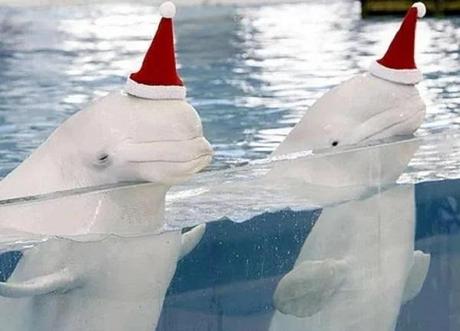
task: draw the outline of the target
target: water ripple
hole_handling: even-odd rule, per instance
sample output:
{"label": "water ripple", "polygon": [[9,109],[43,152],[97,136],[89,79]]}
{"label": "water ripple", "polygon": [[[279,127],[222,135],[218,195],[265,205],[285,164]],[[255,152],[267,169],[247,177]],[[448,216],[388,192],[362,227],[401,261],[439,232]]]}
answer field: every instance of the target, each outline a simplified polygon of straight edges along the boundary
{"label": "water ripple", "polygon": [[[212,168],[224,168],[267,156],[286,135],[313,102],[330,88],[357,73],[364,72],[371,61],[383,53],[399,23],[399,18],[360,19],[359,1],[332,0],[325,2],[305,2],[296,4],[251,6],[189,7],[179,12],[176,22],[179,61],[182,75],[188,87],[190,100],[198,109],[202,117],[206,135],[213,144],[217,154]],[[158,17],[155,8],[146,4],[105,4],[98,5],[33,8],[0,8],[0,77],[3,83],[0,87],[0,177],[6,175],[34,149],[64,120],[92,99],[122,85],[127,74],[138,66],[154,32]],[[460,18],[421,20],[418,32],[418,64],[427,78],[419,85],[428,106],[427,118],[418,134],[427,135],[460,127],[459,113],[460,95]],[[431,164],[432,160],[417,160]]]}

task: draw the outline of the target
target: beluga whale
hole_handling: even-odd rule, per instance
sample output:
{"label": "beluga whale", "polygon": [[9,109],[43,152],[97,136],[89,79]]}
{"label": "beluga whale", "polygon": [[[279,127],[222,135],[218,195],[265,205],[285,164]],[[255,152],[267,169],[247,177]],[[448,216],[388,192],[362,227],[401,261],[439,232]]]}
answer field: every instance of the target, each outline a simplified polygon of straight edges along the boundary
{"label": "beluga whale", "polygon": [[69,196],[65,198],[39,200],[24,204],[3,205],[0,209],[0,228],[22,233],[43,235],[49,238],[23,250],[23,255],[7,282],[0,283],[0,328],[10,331],[71,331],[84,330],[99,331],[154,330],[161,310],[165,293],[175,270],[177,261],[193,249],[203,235],[204,227],[199,226],[184,234],[179,230],[165,231],[163,218],[166,193],[171,186],[185,181],[208,165],[212,158],[212,148],[204,137],[201,121],[196,111],[186,100],[186,89],[176,69],[173,24],[176,9],[173,3],[165,2],[160,6],[161,22],[139,70],[130,75],[123,89],[108,94],[72,116],[54,131],[48,139],[21,164],[0,182],[0,200],[43,195],[57,192],[129,182],[145,183],[118,189],[108,190],[99,195]]}
{"label": "beluga whale", "polygon": [[[269,176],[280,178],[293,178],[297,181],[329,188],[329,192],[350,190],[356,197],[345,202],[324,208],[304,243],[293,269],[280,280],[273,297],[273,303],[276,309],[269,327],[270,331],[394,331],[401,304],[414,298],[420,291],[429,268],[430,256],[420,251],[414,251],[415,225],[415,207],[413,185],[394,185],[419,146],[416,140],[408,139],[401,143],[387,142],[398,137],[411,137],[421,124],[425,115],[425,105],[415,85],[423,78],[415,64],[414,55],[415,35],[417,18],[425,16],[425,6],[419,2],[409,9],[399,29],[384,56],[370,65],[369,72],[350,79],[328,92],[315,103],[273,154],[277,157],[289,153],[311,150],[319,157],[297,159],[275,166]],[[375,194],[361,195],[363,188],[375,188]],[[362,147],[354,149],[348,147],[356,144]]]}

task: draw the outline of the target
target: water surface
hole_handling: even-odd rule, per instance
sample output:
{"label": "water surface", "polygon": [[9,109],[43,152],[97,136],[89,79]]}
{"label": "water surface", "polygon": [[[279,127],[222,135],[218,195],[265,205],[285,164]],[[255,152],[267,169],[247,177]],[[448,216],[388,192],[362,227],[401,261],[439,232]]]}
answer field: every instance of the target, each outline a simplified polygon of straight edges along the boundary
{"label": "water surface", "polygon": [[[400,17],[361,20],[359,3],[342,0],[310,1],[299,4],[244,6],[204,6],[179,8],[176,24],[180,70],[188,88],[189,100],[198,110],[203,120],[206,135],[217,151],[212,168],[225,168],[267,156],[286,135],[318,97],[335,85],[357,73],[364,72],[372,60],[383,54],[400,22]],[[155,8],[146,4],[104,4],[100,5],[24,8],[0,7],[0,111],[0,178],[11,171],[63,121],[91,100],[123,85],[126,75],[137,68],[156,28],[158,15]],[[417,61],[426,78],[419,86],[428,104],[427,118],[418,134],[423,135],[459,128],[460,82],[460,18],[424,19],[419,24]],[[432,178],[419,173],[421,179]]]}

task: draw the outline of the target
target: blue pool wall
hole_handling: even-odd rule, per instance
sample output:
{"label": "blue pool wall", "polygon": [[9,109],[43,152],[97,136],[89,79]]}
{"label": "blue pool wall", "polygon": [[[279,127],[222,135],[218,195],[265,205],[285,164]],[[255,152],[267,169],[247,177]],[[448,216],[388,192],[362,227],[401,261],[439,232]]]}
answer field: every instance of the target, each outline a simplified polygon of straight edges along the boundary
{"label": "blue pool wall", "polygon": [[[157,331],[200,331],[204,330],[221,331],[267,331],[273,313],[272,296],[281,277],[291,270],[303,244],[322,210],[293,212],[289,209],[277,212],[261,214],[243,223],[236,223],[226,220],[209,223],[202,240],[194,250],[178,263],[177,270],[168,290]],[[416,248],[431,254],[431,262],[429,272],[421,293],[413,300],[402,306],[396,331],[460,331],[460,180],[441,181],[420,183],[415,186],[415,194],[417,211]],[[0,280],[6,280],[14,269],[21,256],[20,252],[10,252],[0,255]]]}
{"label": "blue pool wall", "polygon": [[[265,213],[243,223],[236,223],[226,220],[208,224],[205,235],[194,251],[179,262],[176,273],[167,294],[157,331],[180,331],[205,330],[228,331],[267,331],[274,309],[272,302],[273,293],[280,278],[292,269],[298,254],[314,223],[320,214],[320,210],[296,212],[285,210],[274,213]],[[396,331],[460,331],[460,180],[446,180],[420,183],[415,186],[415,194],[417,210],[416,248],[431,254],[431,262],[429,272],[421,293],[413,300],[402,307]]]}
{"label": "blue pool wall", "polygon": [[226,330],[230,331],[253,330],[268,330],[268,323],[273,312],[272,295],[281,277],[293,267],[302,246],[320,211],[282,212],[263,214],[243,223],[236,223],[226,220],[208,224],[204,237],[192,253],[179,262],[175,276],[171,284],[165,301],[162,315],[157,330]]}

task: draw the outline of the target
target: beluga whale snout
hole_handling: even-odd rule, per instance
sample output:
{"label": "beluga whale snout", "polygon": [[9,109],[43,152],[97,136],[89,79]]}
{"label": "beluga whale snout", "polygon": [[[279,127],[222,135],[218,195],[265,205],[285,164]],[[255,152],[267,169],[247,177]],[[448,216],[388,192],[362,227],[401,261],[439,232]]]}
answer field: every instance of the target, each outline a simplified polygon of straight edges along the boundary
{"label": "beluga whale snout", "polygon": [[[346,192],[349,196],[338,203],[323,209],[302,247],[294,268],[281,279],[272,298],[277,309],[270,324],[269,331],[369,331],[391,331],[395,329],[401,304],[413,299],[422,288],[430,264],[430,255],[414,249],[415,227],[415,205],[413,185],[394,185],[418,148],[418,144],[412,140],[394,144],[379,144],[383,140],[412,135],[422,123],[425,113],[425,105],[415,85],[423,78],[414,61],[416,19],[425,15],[425,5],[416,2],[409,10],[385,55],[371,65],[369,72],[346,81],[320,98],[310,109],[273,154],[277,156],[311,149],[318,157],[282,161],[269,174],[271,180],[290,178],[317,188],[327,187],[326,202],[333,194]],[[365,148],[339,148],[363,143]],[[362,194],[372,187],[378,194]]]}
{"label": "beluga whale snout", "polygon": [[173,19],[176,9],[173,3],[167,2],[160,6],[161,21],[139,71],[130,75],[123,90],[110,93],[69,118],[27,159],[0,182],[0,199],[30,196],[55,192],[129,182],[149,182],[105,191],[100,194],[83,194],[67,196],[56,200],[52,199],[0,209],[0,228],[26,233],[45,235],[50,239],[27,248],[12,274],[6,282],[0,283],[0,325],[9,331],[70,331],[91,330],[124,331],[129,330],[150,331],[155,329],[165,294],[175,270],[177,261],[193,249],[200,240],[205,230],[204,225],[198,226],[183,235],[180,230],[165,231],[164,216],[165,196],[170,186],[182,182],[207,166],[212,160],[212,147],[203,135],[203,129],[198,113],[186,100],[186,89],[176,69],[173,27]]}

